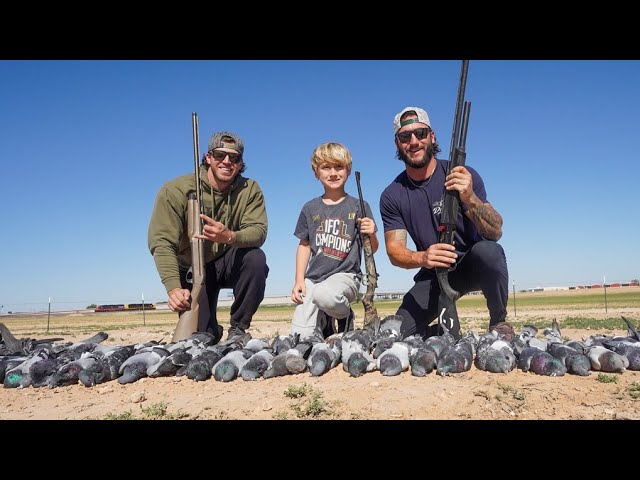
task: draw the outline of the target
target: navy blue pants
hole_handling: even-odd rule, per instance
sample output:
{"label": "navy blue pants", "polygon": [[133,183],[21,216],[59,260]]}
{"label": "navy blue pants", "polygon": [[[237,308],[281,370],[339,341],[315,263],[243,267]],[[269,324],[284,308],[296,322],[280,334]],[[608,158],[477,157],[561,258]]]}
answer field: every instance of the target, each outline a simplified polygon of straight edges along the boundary
{"label": "navy blue pants", "polygon": [[[222,288],[232,288],[234,299],[230,311],[230,328],[246,330],[250,325],[252,318],[264,297],[269,268],[266,263],[266,256],[260,248],[241,248],[231,247],[223,256],[207,264],[205,268],[205,283],[210,311],[210,319],[206,330],[216,335],[218,331],[217,310],[217,305],[219,293]],[[181,272],[181,279],[183,288],[191,288],[190,284],[186,283],[186,272]]]}
{"label": "navy blue pants", "polygon": [[[489,327],[505,320],[507,314],[508,288],[508,273],[505,254],[503,249],[498,243],[491,241],[481,241],[476,244],[459,259],[454,270],[449,272],[449,283],[451,287],[463,295],[473,291],[481,290],[486,300],[490,316]],[[402,338],[418,333],[425,338],[438,334],[438,324],[428,326],[438,315],[438,300],[440,289],[434,270],[422,269],[414,278],[415,284],[405,295],[397,313],[403,317],[402,328]]]}

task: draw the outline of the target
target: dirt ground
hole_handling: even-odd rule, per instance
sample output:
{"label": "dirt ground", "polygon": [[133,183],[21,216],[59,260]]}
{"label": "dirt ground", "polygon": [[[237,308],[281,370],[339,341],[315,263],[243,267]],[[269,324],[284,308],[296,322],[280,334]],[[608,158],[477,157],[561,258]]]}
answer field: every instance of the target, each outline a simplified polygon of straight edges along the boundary
{"label": "dirt ground", "polygon": [[[393,377],[386,377],[375,371],[354,379],[339,366],[321,377],[313,377],[308,373],[249,382],[240,379],[227,383],[214,381],[196,382],[184,377],[146,378],[132,384],[122,385],[115,381],[89,388],[79,385],[56,388],[0,389],[0,420],[17,419],[100,419],[117,418],[267,420],[276,419],[356,419],[395,420],[418,419],[430,420],[555,419],[640,419],[640,372],[627,371],[621,374],[607,374],[606,379],[596,371],[586,377],[567,375],[553,378],[515,370],[507,374],[486,373],[473,367],[468,372],[444,377],[432,373],[425,377],[413,377],[409,371]],[[107,344],[130,344],[152,340],[167,341],[173,332],[170,325],[120,329],[110,334]],[[569,310],[532,310],[518,313],[518,321],[533,318],[558,319],[563,336],[578,339],[597,333],[623,335],[626,330],[604,331],[562,329],[562,319],[575,314]],[[258,338],[268,338],[287,330],[282,322],[260,321],[252,325],[251,334]],[[477,333],[484,333],[486,322],[479,317],[463,324],[463,330],[472,329]],[[640,308],[626,308],[616,313],[639,322]],[[601,310],[591,312],[582,308],[579,315],[604,316]],[[65,336],[66,341],[81,340],[89,335]]]}

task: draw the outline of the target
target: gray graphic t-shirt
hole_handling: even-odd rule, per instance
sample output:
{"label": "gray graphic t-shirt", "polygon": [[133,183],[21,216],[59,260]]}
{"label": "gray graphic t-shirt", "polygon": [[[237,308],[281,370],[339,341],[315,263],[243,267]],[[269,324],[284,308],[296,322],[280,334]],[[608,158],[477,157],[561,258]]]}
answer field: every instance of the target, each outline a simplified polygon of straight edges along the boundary
{"label": "gray graphic t-shirt", "polygon": [[303,206],[296,227],[294,235],[301,240],[308,240],[310,244],[311,257],[305,277],[315,283],[319,283],[335,273],[356,273],[361,279],[361,240],[358,234],[357,219],[364,217],[373,218],[369,204],[365,201],[366,216],[360,212],[359,200],[348,194],[340,203],[333,205],[326,205],[320,197],[312,199]]}

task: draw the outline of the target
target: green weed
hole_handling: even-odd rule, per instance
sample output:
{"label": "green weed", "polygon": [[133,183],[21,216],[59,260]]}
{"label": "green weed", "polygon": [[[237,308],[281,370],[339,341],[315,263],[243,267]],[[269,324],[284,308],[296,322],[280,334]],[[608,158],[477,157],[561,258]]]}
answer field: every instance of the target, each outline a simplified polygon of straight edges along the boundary
{"label": "green weed", "polygon": [[301,384],[303,385],[297,386],[290,385],[284,393],[287,398],[299,398],[303,397],[312,391],[312,387],[305,383]]}
{"label": "green weed", "polygon": [[302,385],[296,386],[290,385],[283,394],[288,398],[299,400],[290,405],[297,418],[316,418],[322,415],[334,415],[329,405],[322,397],[322,393],[313,389],[310,385],[303,383]]}
{"label": "green weed", "polygon": [[596,376],[596,381],[603,383],[617,383],[618,379],[618,377],[612,375],[608,375],[600,373]]}
{"label": "green weed", "polygon": [[638,382],[633,382],[627,387],[627,391],[630,396],[634,399],[636,399],[640,398],[640,383]]}

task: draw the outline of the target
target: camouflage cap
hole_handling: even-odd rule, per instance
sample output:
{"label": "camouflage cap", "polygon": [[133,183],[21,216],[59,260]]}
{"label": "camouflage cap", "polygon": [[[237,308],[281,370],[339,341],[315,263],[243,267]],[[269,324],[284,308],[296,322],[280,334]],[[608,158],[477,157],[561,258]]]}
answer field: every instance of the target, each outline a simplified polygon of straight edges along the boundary
{"label": "camouflage cap", "polygon": [[211,151],[217,148],[223,148],[234,149],[243,157],[244,147],[241,137],[231,132],[225,131],[216,132],[210,137],[208,145],[208,151]]}

